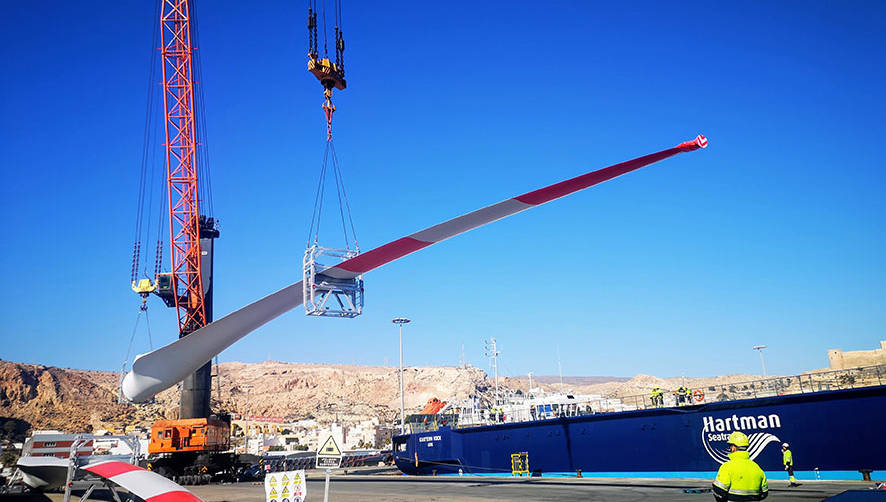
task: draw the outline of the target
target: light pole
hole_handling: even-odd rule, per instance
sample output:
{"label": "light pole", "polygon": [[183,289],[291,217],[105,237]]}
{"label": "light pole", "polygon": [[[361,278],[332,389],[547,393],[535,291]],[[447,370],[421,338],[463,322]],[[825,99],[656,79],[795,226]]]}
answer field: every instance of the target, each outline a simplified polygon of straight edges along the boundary
{"label": "light pole", "polygon": [[405,432],[405,407],[404,388],[403,365],[403,346],[402,329],[403,325],[412,321],[409,319],[400,317],[392,320],[393,323],[398,324],[399,328],[399,354],[400,358],[399,377],[400,399],[400,411],[401,425],[400,429],[401,435]]}
{"label": "light pole", "polygon": [[768,347],[765,345],[756,345],[752,347],[754,351],[755,350],[759,351],[763,373],[763,376],[765,380],[767,378],[767,374],[762,350]]}
{"label": "light pole", "polygon": [[252,386],[248,385],[243,387],[246,389],[246,405],[245,422],[244,445],[244,453],[247,454],[249,453],[249,447],[248,443],[249,439],[249,397]]}

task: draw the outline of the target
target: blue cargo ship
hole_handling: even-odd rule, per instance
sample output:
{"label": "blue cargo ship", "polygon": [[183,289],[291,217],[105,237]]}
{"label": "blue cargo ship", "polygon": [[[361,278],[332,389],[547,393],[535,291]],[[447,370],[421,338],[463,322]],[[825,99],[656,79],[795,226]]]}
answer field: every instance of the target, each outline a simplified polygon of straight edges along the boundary
{"label": "blue cargo ship", "polygon": [[[782,465],[781,443],[790,443],[798,479],[860,480],[868,470],[876,479],[886,477],[886,384],[835,390],[803,391],[803,377],[799,377],[801,393],[789,394],[791,382],[767,396],[724,400],[716,402],[612,412],[595,412],[582,406],[560,407],[561,414],[551,417],[533,412],[531,420],[463,426],[455,413],[421,417],[410,425],[413,432],[393,437],[393,452],[398,469],[409,475],[512,475],[512,455],[524,453],[530,475],[550,476],[711,478],[727,457],[726,437],[736,429],[750,435],[750,456],[774,479],[788,479]],[[886,376],[886,368],[876,366],[876,383]],[[551,409],[538,406],[539,413]],[[501,420],[494,412],[489,417]]]}

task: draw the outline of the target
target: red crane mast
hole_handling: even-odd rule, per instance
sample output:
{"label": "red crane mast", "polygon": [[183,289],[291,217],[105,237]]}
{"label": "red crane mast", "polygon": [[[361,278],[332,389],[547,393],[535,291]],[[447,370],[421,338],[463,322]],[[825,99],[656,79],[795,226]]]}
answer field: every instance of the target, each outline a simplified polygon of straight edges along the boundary
{"label": "red crane mast", "polygon": [[169,225],[171,249],[171,285],[178,317],[180,337],[208,324],[201,272],[200,227],[194,90],[193,85],[193,49],[191,45],[191,25],[189,0],[163,0],[160,23],[161,39],[165,140],[169,206]]}

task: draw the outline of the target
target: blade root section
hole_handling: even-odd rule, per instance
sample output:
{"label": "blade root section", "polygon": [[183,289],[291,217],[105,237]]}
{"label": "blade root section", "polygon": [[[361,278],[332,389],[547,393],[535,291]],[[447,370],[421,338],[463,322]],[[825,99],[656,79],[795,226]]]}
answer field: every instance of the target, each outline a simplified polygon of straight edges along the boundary
{"label": "blade root section", "polygon": [[238,340],[268,322],[288,311],[301,305],[303,300],[302,282],[300,281],[244,307],[168,345],[148,353],[137,356],[130,371],[125,377],[122,383],[122,390],[127,399],[136,402],[146,401],[159,392],[179,382]]}

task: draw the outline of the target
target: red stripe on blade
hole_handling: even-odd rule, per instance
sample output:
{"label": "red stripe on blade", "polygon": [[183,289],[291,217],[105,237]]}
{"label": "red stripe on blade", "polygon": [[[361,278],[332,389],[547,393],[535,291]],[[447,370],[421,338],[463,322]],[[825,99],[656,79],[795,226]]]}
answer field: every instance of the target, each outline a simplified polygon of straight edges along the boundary
{"label": "red stripe on blade", "polygon": [[433,243],[421,241],[410,237],[404,237],[397,240],[374,249],[365,253],[359,255],[336,266],[338,268],[357,273],[364,273],[406,255],[428,246]]}
{"label": "red stripe on blade", "polygon": [[146,502],[203,502],[202,500],[190,492],[184,491],[173,491],[167,492],[146,499]]}
{"label": "red stripe on blade", "polygon": [[527,204],[538,205],[564,196],[600,183],[672,156],[682,151],[677,147],[641,157],[604,168],[515,197],[519,201]]}
{"label": "red stripe on blade", "polygon": [[105,478],[110,478],[117,475],[136,470],[144,470],[139,467],[123,462],[110,461],[112,462],[106,462],[99,464],[86,466],[84,469]]}

